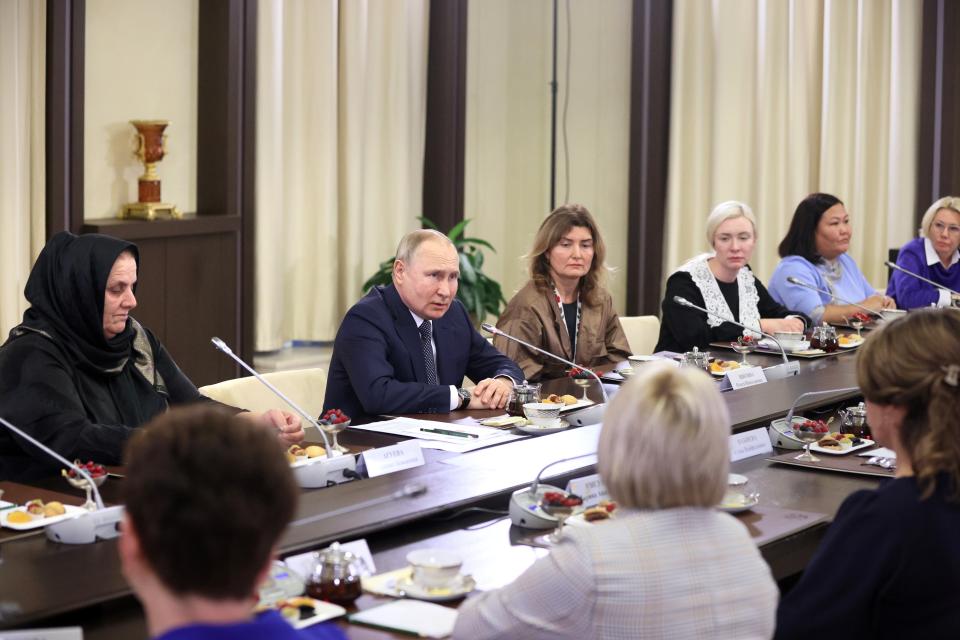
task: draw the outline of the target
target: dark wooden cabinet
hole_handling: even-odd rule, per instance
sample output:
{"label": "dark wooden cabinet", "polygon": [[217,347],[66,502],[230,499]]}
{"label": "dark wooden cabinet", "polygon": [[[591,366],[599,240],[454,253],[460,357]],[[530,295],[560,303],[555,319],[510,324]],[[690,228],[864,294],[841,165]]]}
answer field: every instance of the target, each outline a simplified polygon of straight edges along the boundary
{"label": "dark wooden cabinet", "polygon": [[204,0],[199,6],[198,24],[197,185],[197,211],[182,220],[141,221],[108,219],[83,220],[83,161],[85,0],[47,0],[47,214],[47,236],[66,229],[75,233],[102,233],[137,243],[141,256],[136,317],[158,335],[185,373],[199,386],[241,375],[239,367],[212,347],[210,337],[219,336],[249,363],[253,358],[254,192],[256,65],[256,0]]}

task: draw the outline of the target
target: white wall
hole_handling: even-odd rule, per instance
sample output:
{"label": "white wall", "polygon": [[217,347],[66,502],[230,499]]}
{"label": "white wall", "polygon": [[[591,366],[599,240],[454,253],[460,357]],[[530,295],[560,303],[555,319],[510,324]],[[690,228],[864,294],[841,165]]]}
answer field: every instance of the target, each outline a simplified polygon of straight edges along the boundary
{"label": "white wall", "polygon": [[137,200],[137,179],[143,172],[142,165],[134,155],[135,131],[129,119],[163,119],[172,121],[167,130],[167,155],[158,166],[163,201],[177,205],[181,211],[196,211],[198,0],[165,0],[161,3],[149,0],[86,0],[84,167],[84,210],[86,219],[115,217],[123,204]]}

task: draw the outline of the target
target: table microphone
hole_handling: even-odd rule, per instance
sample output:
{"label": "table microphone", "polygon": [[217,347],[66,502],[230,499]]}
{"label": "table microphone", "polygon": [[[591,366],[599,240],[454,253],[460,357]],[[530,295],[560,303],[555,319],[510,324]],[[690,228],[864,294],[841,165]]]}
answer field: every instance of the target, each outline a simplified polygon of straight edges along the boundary
{"label": "table microphone", "polygon": [[488,323],[483,323],[480,328],[494,336],[501,336],[524,346],[534,351],[538,352],[572,367],[590,374],[598,383],[605,404],[609,401],[607,393],[600,378],[589,368],[578,365],[559,356],[506,333],[494,326]]}
{"label": "table microphone", "polygon": [[36,439],[1,417],[1,424],[38,448],[61,464],[73,470],[90,485],[96,504],[96,510],[91,512],[87,511],[65,521],[46,527],[46,534],[49,539],[68,544],[84,544],[94,542],[98,539],[116,538],[119,534],[117,526],[123,514],[123,506],[105,507],[98,489],[92,478],[86,470],[71,462]]}
{"label": "table microphone", "polygon": [[829,296],[831,299],[835,299],[845,304],[857,307],[874,316],[881,318],[883,317],[882,313],[873,310],[865,306],[855,302],[843,299],[832,292],[828,290],[821,289],[797,278],[793,276],[786,277],[788,282]]}
{"label": "table microphone", "polygon": [[806,392],[799,395],[792,404],[786,416],[785,421],[788,426],[790,425],[797,406],[803,398],[814,396],[817,396],[856,391],[860,391],[860,387],[846,387],[827,390]]}
{"label": "table microphone", "polygon": [[960,295],[960,293],[944,285],[935,282],[899,266],[887,260],[884,264],[888,267],[896,270],[933,286],[941,290],[947,291],[954,295]]}
{"label": "table microphone", "polygon": [[515,491],[510,497],[509,512],[512,523],[517,526],[533,529],[548,529],[556,527],[558,523],[556,516],[545,512],[539,504],[543,492],[554,491],[564,493],[563,489],[549,485],[540,485],[540,479],[543,473],[549,468],[559,463],[590,457],[596,457],[596,452],[593,452],[560,459],[548,464],[539,471],[530,487]]}
{"label": "table microphone", "polygon": [[[307,464],[292,468],[302,488],[319,488],[346,481],[355,478],[356,461],[353,455],[344,455],[333,449],[327,435],[315,419],[240,358],[218,337],[212,337],[211,341],[215,347],[230,357],[252,374],[258,380],[318,430],[323,440],[327,458],[314,458]],[[319,467],[321,473],[316,473]]]}

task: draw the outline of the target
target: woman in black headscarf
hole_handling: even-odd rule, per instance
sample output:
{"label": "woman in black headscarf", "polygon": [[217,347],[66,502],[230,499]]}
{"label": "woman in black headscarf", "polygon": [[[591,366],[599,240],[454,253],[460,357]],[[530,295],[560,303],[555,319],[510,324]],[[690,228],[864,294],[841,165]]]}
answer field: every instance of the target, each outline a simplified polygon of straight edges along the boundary
{"label": "woman in black headscarf", "polygon": [[[180,370],[156,337],[128,314],[136,305],[135,294],[139,256],[136,244],[97,234],[78,236],[62,231],[49,240],[35,263],[24,292],[31,305],[0,350],[0,415],[69,459],[91,459],[102,464],[119,464],[124,443],[132,431],[172,405],[207,400]],[[0,479],[31,479],[55,473],[58,465],[32,444],[0,428]],[[282,440],[295,442],[304,438],[299,419],[286,412],[274,411],[253,417],[277,426]]]}

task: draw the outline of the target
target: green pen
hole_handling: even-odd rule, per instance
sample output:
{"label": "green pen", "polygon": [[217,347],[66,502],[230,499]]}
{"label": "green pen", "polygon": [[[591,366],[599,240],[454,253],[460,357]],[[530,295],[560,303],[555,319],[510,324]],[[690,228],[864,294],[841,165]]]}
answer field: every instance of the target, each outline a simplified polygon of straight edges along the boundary
{"label": "green pen", "polygon": [[475,434],[461,432],[437,428],[436,429],[428,428],[420,428],[420,431],[425,432],[459,437],[478,438],[479,436]]}

